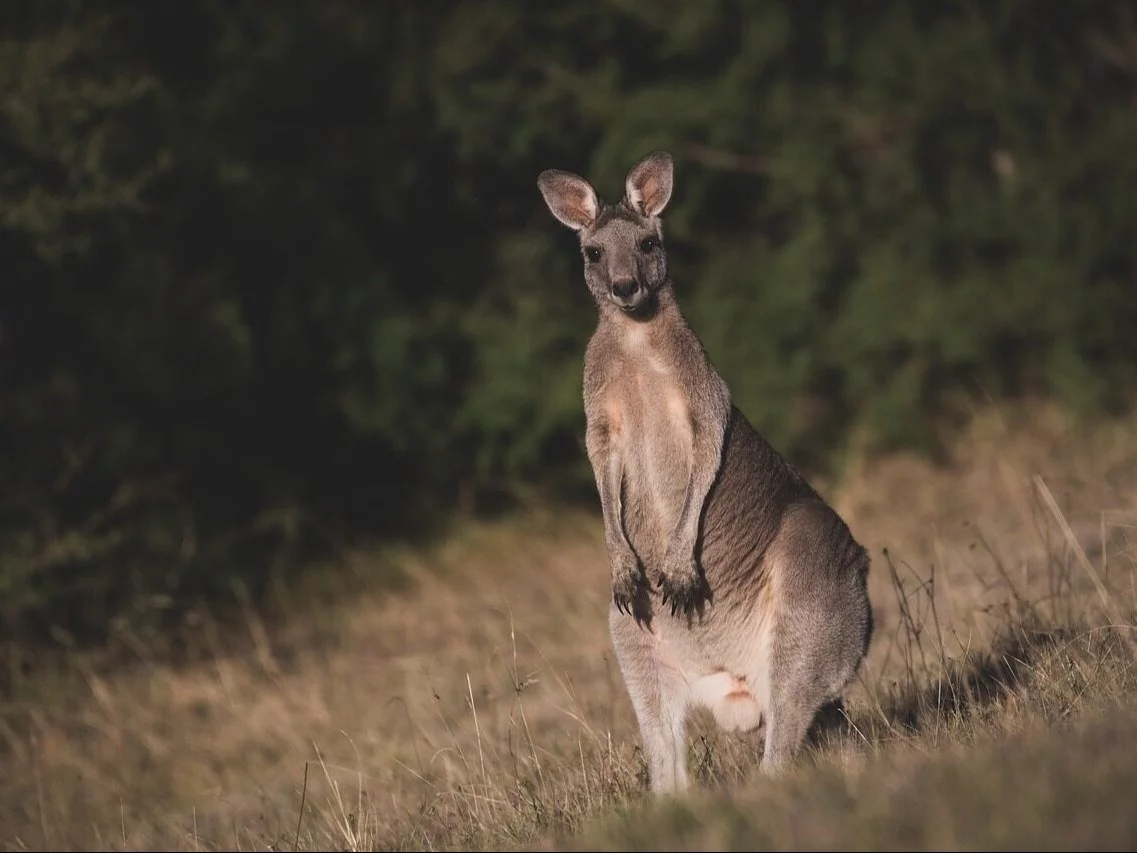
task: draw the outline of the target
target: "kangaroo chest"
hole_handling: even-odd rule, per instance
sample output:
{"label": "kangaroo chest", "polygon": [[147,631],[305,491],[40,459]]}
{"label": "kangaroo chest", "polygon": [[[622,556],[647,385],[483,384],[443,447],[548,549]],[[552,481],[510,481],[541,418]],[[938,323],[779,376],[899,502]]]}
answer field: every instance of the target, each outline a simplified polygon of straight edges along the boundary
{"label": "kangaroo chest", "polygon": [[679,516],[690,477],[693,440],[690,394],[681,381],[678,371],[664,354],[645,347],[612,360],[606,377],[603,414],[609,425],[610,450],[618,455],[622,471],[623,514],[626,529],[641,557],[659,556]]}

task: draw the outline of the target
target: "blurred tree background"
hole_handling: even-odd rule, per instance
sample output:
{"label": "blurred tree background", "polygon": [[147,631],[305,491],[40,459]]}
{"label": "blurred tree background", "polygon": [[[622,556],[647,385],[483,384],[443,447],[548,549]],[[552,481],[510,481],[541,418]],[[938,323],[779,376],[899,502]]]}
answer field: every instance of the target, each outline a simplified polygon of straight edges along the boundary
{"label": "blurred tree background", "polygon": [[651,148],[668,148],[677,160],[677,189],[666,221],[680,301],[743,409],[777,446],[814,471],[838,464],[851,438],[922,447],[975,397],[1046,396],[1088,415],[1129,405],[1137,376],[1137,10],[1130,1],[1085,3],[997,0],[952,3],[687,0],[253,4],[200,0],[166,3],[6,0],[0,22],[0,495],[0,617],[3,637],[31,636],[52,625],[80,637],[203,597],[231,596],[235,579],[259,596],[271,577],[362,534],[398,536],[526,487],[594,499],[582,443],[581,358],[595,319],[572,236],[547,214],[534,182],[543,167],[578,170],[614,200],[628,167]]}

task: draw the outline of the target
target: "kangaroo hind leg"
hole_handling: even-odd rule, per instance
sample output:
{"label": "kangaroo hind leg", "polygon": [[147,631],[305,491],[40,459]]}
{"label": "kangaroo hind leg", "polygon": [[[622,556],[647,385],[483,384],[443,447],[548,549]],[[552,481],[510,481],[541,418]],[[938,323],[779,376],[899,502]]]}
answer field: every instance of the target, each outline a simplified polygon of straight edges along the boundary
{"label": "kangaroo hind leg", "polygon": [[783,578],[775,611],[776,615],[769,659],[769,697],[762,768],[773,773],[786,767],[798,755],[819,712],[832,706],[853,680],[865,654],[872,631],[872,615],[865,588],[866,553],[856,545],[848,551],[853,559],[839,562],[836,570],[819,562],[810,567],[804,560],[830,557],[802,547],[794,573]]}
{"label": "kangaroo hind leg", "polygon": [[620,613],[613,607],[610,612],[613,643],[625,685],[635,713],[648,766],[650,789],[656,793],[678,792],[689,788],[686,742],[686,721],[689,704],[689,691],[682,673],[667,664],[656,636],[638,625],[632,617]]}

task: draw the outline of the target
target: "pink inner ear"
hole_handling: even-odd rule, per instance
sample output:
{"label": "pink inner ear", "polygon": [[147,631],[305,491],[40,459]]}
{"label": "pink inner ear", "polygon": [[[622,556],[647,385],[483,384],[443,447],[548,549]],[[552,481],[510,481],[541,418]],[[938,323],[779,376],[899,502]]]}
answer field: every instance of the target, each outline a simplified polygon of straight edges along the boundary
{"label": "pink inner ear", "polygon": [[641,208],[643,212],[654,209],[661,189],[660,182],[656,177],[648,177],[641,186]]}
{"label": "pink inner ear", "polygon": [[591,222],[595,216],[595,211],[590,203],[590,194],[586,189],[574,186],[566,196],[565,203],[566,211],[577,221],[583,223]]}

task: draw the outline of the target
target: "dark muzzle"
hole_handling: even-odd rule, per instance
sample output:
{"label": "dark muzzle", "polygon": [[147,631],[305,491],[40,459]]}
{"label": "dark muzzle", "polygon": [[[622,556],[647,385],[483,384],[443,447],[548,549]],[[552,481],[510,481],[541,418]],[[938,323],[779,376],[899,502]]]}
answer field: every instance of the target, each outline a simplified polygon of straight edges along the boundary
{"label": "dark muzzle", "polygon": [[644,291],[637,280],[633,278],[628,278],[617,281],[613,281],[611,289],[613,300],[623,308],[630,310],[636,308],[642,300]]}

